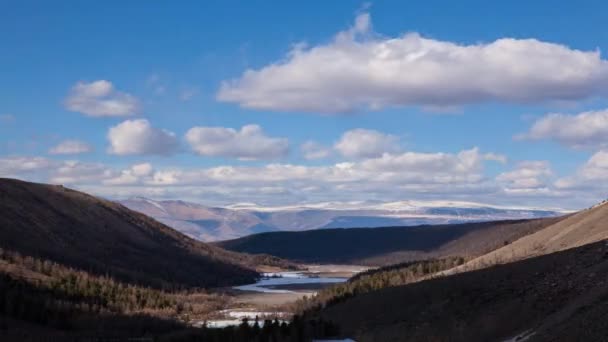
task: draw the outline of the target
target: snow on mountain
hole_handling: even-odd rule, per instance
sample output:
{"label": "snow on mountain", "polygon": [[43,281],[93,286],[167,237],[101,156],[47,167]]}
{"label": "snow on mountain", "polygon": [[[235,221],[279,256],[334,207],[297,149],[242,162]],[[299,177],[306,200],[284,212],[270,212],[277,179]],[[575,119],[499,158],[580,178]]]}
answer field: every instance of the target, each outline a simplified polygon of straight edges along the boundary
{"label": "snow on mountain", "polygon": [[472,202],[450,201],[414,201],[408,200],[382,203],[357,201],[345,202],[328,202],[282,206],[261,206],[254,203],[236,203],[223,208],[209,207],[195,203],[175,200],[157,201],[140,197],[135,197],[119,202],[129,208],[146,214],[194,238],[206,241],[224,240],[267,231],[294,231],[312,229],[393,226],[408,226],[424,224],[438,224],[532,218],[558,215],[567,212],[559,209],[550,209],[497,206]]}

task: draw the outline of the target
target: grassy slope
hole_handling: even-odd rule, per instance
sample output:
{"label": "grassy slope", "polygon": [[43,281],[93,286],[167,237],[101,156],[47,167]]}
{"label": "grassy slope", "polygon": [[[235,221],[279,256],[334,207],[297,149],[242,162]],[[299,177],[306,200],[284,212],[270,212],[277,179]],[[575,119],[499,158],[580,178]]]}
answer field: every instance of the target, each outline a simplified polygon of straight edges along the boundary
{"label": "grassy slope", "polygon": [[564,250],[607,239],[608,237],[608,204],[602,204],[569,216],[557,223],[549,226],[532,234],[523,237],[508,245],[474,259],[461,268],[477,268],[481,265],[488,264],[502,263]]}

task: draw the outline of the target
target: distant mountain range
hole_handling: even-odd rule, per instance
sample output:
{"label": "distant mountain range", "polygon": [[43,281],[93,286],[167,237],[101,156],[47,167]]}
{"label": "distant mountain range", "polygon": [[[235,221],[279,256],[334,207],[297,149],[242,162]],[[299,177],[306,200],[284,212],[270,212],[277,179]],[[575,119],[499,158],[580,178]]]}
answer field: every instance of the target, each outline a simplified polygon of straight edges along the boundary
{"label": "distant mountain range", "polygon": [[[121,340],[133,337],[188,340],[239,340],[222,336],[252,336],[257,329],[235,330],[194,329],[179,322],[216,313],[233,297],[225,291],[198,291],[202,289],[254,282],[260,275],[255,269],[293,265],[285,260],[256,253],[266,253],[308,263],[348,263],[387,267],[374,269],[294,304],[301,318],[293,321],[286,331],[335,331],[359,341],[603,341],[608,334],[608,286],[608,202],[560,217],[516,220],[512,218],[552,215],[560,211],[495,207],[480,204],[456,202],[333,203],[277,208],[266,208],[244,203],[226,208],[211,208],[179,201],[157,202],[137,197],[125,203],[180,222],[195,222],[195,234],[201,222],[216,221],[215,229],[245,226],[288,228],[295,231],[261,233],[229,241],[204,244],[125,206],[64,187],[0,178],[0,341],[61,340],[104,339]],[[343,217],[373,217],[420,220],[481,221],[502,216],[511,220],[434,226],[300,230],[305,219],[314,218],[318,227],[325,227]]]}
{"label": "distant mountain range", "polygon": [[232,239],[256,233],[278,231],[297,231],[326,228],[345,228],[401,226],[410,226],[430,224],[444,224],[534,218],[548,217],[564,214],[563,210],[553,209],[505,207],[469,202],[439,201],[403,201],[383,203],[373,202],[330,202],[290,206],[264,207],[249,203],[240,203],[221,208],[204,206],[200,204],[176,200],[158,201],[140,197],[136,197],[118,202],[131,209],[148,215],[194,238],[204,241],[212,241]]}

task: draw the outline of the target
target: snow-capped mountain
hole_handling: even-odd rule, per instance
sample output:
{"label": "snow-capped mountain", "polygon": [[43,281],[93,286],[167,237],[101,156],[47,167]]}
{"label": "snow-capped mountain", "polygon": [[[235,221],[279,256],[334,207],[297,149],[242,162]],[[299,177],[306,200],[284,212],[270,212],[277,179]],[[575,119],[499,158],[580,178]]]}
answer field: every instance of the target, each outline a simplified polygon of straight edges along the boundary
{"label": "snow-capped mountain", "polygon": [[389,226],[408,226],[426,224],[438,224],[545,217],[558,215],[566,212],[559,209],[524,208],[497,206],[471,202],[435,201],[363,202],[329,202],[288,206],[261,206],[251,203],[238,203],[222,208],[204,206],[200,204],[175,200],[156,201],[140,197],[136,197],[127,200],[119,201],[123,205],[152,217],[192,237],[205,241],[212,241],[236,238],[256,233],[271,231],[292,231],[327,228],[374,227]]}

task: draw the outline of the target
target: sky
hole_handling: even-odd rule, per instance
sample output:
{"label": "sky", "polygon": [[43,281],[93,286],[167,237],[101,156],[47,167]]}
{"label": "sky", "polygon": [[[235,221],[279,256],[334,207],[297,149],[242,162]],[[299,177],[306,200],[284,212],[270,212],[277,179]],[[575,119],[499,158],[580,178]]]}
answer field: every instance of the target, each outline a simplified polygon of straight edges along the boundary
{"label": "sky", "polygon": [[544,1],[515,1],[496,3],[484,1],[298,1],[98,1],[0,1],[0,176],[63,185],[113,199],[142,196],[158,199],[180,199],[218,206],[244,202],[271,205],[348,201],[448,200],[529,207],[580,209],[608,198],[608,74],[606,16],[608,4],[601,1],[554,2]]}

